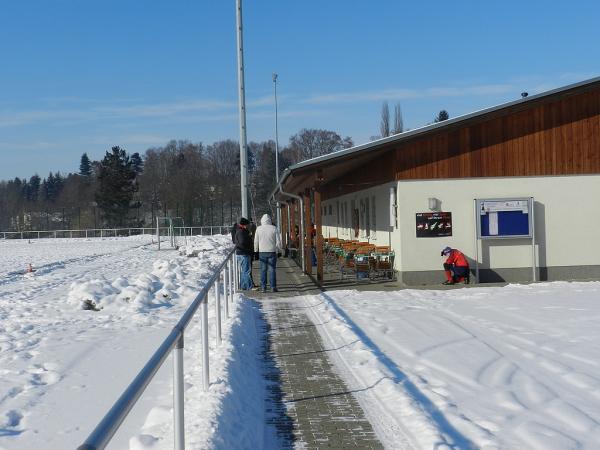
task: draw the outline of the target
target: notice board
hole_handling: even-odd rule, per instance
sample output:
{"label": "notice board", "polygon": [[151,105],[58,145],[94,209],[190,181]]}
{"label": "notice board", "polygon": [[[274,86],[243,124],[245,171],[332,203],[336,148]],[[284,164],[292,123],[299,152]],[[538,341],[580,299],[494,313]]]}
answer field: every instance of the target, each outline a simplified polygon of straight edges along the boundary
{"label": "notice board", "polygon": [[441,237],[452,236],[452,219],[451,212],[427,212],[423,213],[416,213],[416,238],[431,237]]}
{"label": "notice board", "polygon": [[532,238],[533,210],[533,198],[506,198],[502,199],[476,199],[477,223],[477,231],[479,239],[520,238]]}

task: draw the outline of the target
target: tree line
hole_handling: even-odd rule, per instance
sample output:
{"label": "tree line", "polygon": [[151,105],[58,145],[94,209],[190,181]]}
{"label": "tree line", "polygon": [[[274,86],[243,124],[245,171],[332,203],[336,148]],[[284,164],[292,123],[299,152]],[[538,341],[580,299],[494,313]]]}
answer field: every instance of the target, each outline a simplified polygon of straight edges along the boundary
{"label": "tree line", "polygon": [[[236,220],[241,213],[239,143],[233,140],[223,140],[206,145],[185,140],[172,140],[163,146],[150,148],[142,155],[128,152],[119,146],[111,147],[100,161],[92,161],[86,153],[81,156],[77,173],[64,174],[51,172],[43,180],[37,173],[28,179],[17,178],[0,182],[0,230],[16,231],[99,228],[108,227],[151,227],[159,217],[181,217],[186,226],[227,225]],[[252,216],[257,218],[272,210],[267,198],[275,186],[275,141],[268,141],[248,143],[248,158],[249,206]],[[304,160],[344,149],[353,146],[352,139],[328,130],[316,129],[303,129],[291,136],[287,146],[279,152],[280,173],[288,166]]]}
{"label": "tree line", "polygon": [[[393,124],[390,123],[390,109],[387,101],[383,101],[381,111],[379,129],[379,135],[370,136],[372,140],[383,138],[402,133],[409,130],[404,128],[404,124],[401,106],[399,102],[394,106],[394,115]],[[433,122],[428,123],[428,125],[441,122],[449,119],[449,113],[445,110],[440,110],[435,117]]]}

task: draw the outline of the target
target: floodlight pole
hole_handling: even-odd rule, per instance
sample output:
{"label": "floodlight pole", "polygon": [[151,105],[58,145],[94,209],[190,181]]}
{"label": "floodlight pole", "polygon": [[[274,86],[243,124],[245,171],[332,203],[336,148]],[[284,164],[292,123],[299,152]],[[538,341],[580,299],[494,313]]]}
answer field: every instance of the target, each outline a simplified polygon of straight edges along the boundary
{"label": "floodlight pole", "polygon": [[243,50],[242,13],[242,0],[236,0],[237,18],[237,29],[238,63],[239,109],[240,131],[240,160],[241,182],[241,194],[242,216],[248,219],[248,194],[247,171],[247,149],[245,96],[244,75]]}
{"label": "floodlight pole", "polygon": [[[275,153],[276,179],[276,183],[279,184],[279,165],[278,156],[279,152],[278,137],[278,113],[277,90],[277,80],[278,76],[277,73],[273,73],[272,77],[274,84],[275,113]],[[277,228],[281,231],[281,209],[278,201],[276,204],[276,212]]]}

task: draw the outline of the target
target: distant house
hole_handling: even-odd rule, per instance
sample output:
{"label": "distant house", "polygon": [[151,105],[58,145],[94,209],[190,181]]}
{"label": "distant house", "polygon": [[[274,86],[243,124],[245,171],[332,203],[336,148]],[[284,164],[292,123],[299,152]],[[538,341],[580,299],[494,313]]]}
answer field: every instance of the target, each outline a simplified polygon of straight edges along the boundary
{"label": "distant house", "polygon": [[[317,239],[332,237],[388,245],[395,251],[394,266],[402,281],[410,285],[442,282],[440,251],[446,245],[461,249],[479,270],[479,281],[527,281],[533,278],[533,264],[537,280],[555,280],[600,278],[600,81],[599,77],[438,123],[296,164],[285,171],[274,194],[276,199],[289,205],[288,214],[293,223],[299,224],[301,215],[317,225]],[[514,238],[534,231],[534,248],[531,237]],[[297,196],[304,200],[305,208],[301,213]],[[283,230],[287,233],[287,218]],[[533,211],[527,210],[530,201]]]}

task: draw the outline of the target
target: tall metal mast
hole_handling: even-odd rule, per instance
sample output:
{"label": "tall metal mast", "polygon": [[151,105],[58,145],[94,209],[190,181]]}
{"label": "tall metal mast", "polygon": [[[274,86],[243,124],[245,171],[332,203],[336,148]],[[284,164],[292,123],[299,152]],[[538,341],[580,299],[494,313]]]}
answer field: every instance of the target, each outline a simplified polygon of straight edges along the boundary
{"label": "tall metal mast", "polygon": [[[272,78],[273,78],[274,86],[275,110],[275,151],[276,179],[276,183],[279,184],[279,155],[278,132],[278,114],[277,91],[277,81],[278,75],[275,73],[273,73]],[[278,202],[276,205],[277,222],[277,226],[280,231],[281,229],[281,212],[280,205]]]}
{"label": "tall metal mast", "polygon": [[238,64],[239,107],[240,133],[240,159],[241,181],[241,192],[242,216],[248,219],[248,192],[247,169],[247,146],[246,123],[245,90],[243,52],[243,36],[242,13],[242,0],[236,0],[237,14],[237,36],[238,56],[237,60]]}

